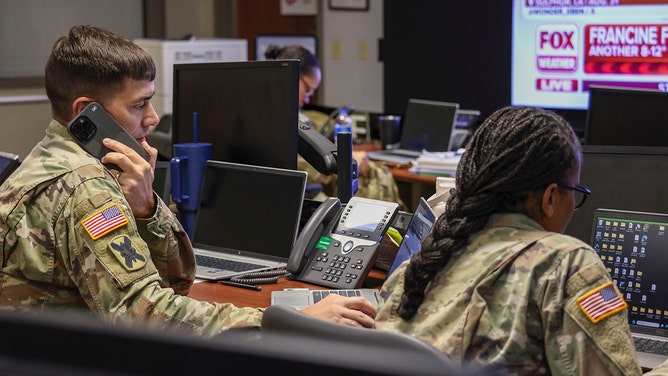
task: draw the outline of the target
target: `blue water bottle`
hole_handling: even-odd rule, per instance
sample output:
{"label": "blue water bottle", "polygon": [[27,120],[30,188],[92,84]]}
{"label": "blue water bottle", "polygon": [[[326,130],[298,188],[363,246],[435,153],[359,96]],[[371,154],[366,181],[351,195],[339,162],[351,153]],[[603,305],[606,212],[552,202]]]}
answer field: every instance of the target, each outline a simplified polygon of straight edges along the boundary
{"label": "blue water bottle", "polygon": [[352,135],[352,127],[353,121],[351,117],[349,116],[348,112],[345,108],[341,109],[335,118],[334,129],[334,139],[335,145],[337,142],[337,136],[339,132],[350,132]]}

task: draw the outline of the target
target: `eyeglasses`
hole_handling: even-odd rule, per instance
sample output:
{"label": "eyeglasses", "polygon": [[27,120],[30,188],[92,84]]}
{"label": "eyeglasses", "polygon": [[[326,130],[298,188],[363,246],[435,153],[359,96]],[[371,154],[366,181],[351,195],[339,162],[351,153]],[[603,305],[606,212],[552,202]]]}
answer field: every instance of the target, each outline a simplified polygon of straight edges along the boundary
{"label": "eyeglasses", "polygon": [[314,95],[315,89],[310,86],[303,77],[300,76],[300,79],[303,84],[304,84],[305,88],[305,96],[309,97],[313,95]]}
{"label": "eyeglasses", "polygon": [[576,205],[575,205],[574,209],[578,209],[583,205],[587,198],[592,192],[588,188],[581,186],[572,186],[564,184],[557,183],[557,185],[570,190],[573,190],[575,194],[575,201]]}

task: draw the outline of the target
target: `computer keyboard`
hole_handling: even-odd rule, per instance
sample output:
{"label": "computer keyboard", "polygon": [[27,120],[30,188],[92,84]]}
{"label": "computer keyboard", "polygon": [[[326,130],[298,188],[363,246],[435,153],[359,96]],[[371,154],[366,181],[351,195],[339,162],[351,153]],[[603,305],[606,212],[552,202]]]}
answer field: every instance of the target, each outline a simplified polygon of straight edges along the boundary
{"label": "computer keyboard", "polygon": [[362,295],[360,289],[342,289],[336,290],[312,290],[314,304],[323,299],[330,294],[336,294],[349,297],[360,296]]}
{"label": "computer keyboard", "polygon": [[636,351],[641,352],[657,354],[662,355],[668,355],[668,342],[645,338],[634,337],[633,338]]}
{"label": "computer keyboard", "polygon": [[260,268],[265,266],[256,264],[217,258],[201,255],[196,255],[196,264],[199,265],[212,268],[240,272]]}

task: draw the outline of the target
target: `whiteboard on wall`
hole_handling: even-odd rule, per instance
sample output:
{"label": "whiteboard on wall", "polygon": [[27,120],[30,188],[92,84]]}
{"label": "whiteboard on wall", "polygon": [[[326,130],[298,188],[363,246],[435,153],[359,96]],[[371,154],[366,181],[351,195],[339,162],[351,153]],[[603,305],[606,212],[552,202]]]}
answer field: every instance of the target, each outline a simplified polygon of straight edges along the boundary
{"label": "whiteboard on wall", "polygon": [[87,24],[107,29],[131,40],[143,37],[144,29],[144,15],[143,0],[33,0],[1,0],[0,5],[0,78],[43,76],[45,63],[56,39],[66,34],[72,26],[79,24]]}

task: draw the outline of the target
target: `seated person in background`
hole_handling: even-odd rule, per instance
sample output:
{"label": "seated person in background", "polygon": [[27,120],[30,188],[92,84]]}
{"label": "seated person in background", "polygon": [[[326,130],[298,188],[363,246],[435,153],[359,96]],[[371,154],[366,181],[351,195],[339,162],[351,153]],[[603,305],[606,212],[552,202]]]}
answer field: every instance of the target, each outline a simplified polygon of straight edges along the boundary
{"label": "seated person in background", "polygon": [[[263,309],[197,301],[187,297],[195,277],[195,258],[190,240],[175,215],[152,189],[157,153],[145,140],[151,126],[159,121],[150,101],[154,93],[155,65],[150,55],[130,41],[105,30],[89,26],[76,26],[55,42],[45,68],[45,84],[53,116],[43,139],[36,145],[16,171],[0,187],[0,247],[3,256],[0,274],[0,310],[34,313],[69,310],[89,312],[109,322],[159,327],[176,326],[204,336],[212,336],[227,328],[260,326]],[[67,132],[66,125],[91,102],[99,102],[151,156],[147,162],[131,148],[113,139],[105,139],[103,144],[112,150],[99,160],[86,153]],[[363,298],[346,298],[339,296],[308,308],[304,312],[326,320],[356,326],[372,327],[375,307]],[[122,170],[108,169],[103,163],[115,163]]]}
{"label": "seated person in background", "polygon": [[[641,371],[628,325],[626,305],[596,252],[588,244],[562,233],[576,210],[590,192],[578,185],[580,180],[581,148],[577,137],[567,122],[553,112],[527,107],[506,107],[495,112],[475,131],[458,165],[456,185],[447,201],[446,212],[439,217],[422,245],[422,250],[400,266],[383,285],[381,294],[386,300],[378,309],[375,328],[407,333],[434,345],[452,358],[468,365],[500,366],[515,375],[559,374],[570,375],[640,375]],[[600,320],[591,319],[579,302],[580,298],[599,293],[597,289],[605,289],[618,305],[606,307]],[[664,362],[655,372],[668,369]]]}
{"label": "seated person in background", "polygon": [[[304,105],[310,102],[310,98],[321,83],[321,70],[317,58],[305,47],[298,45],[288,45],[281,47],[270,45],[265,52],[265,57],[272,60],[281,59],[296,59],[300,61],[300,78],[299,95],[300,119],[310,122],[313,128],[319,129],[322,124],[307,117],[301,110]],[[365,151],[353,151],[352,157],[357,161],[359,177],[358,182],[359,189],[355,196],[399,203],[402,207],[406,208],[399,198],[398,188],[394,179],[386,166],[379,165],[369,160]],[[332,196],[337,196],[336,175],[324,175],[319,172],[300,156],[298,162],[298,169],[308,172],[309,183],[319,183],[324,186],[328,186],[327,193]],[[327,118],[325,114],[323,120]]]}

